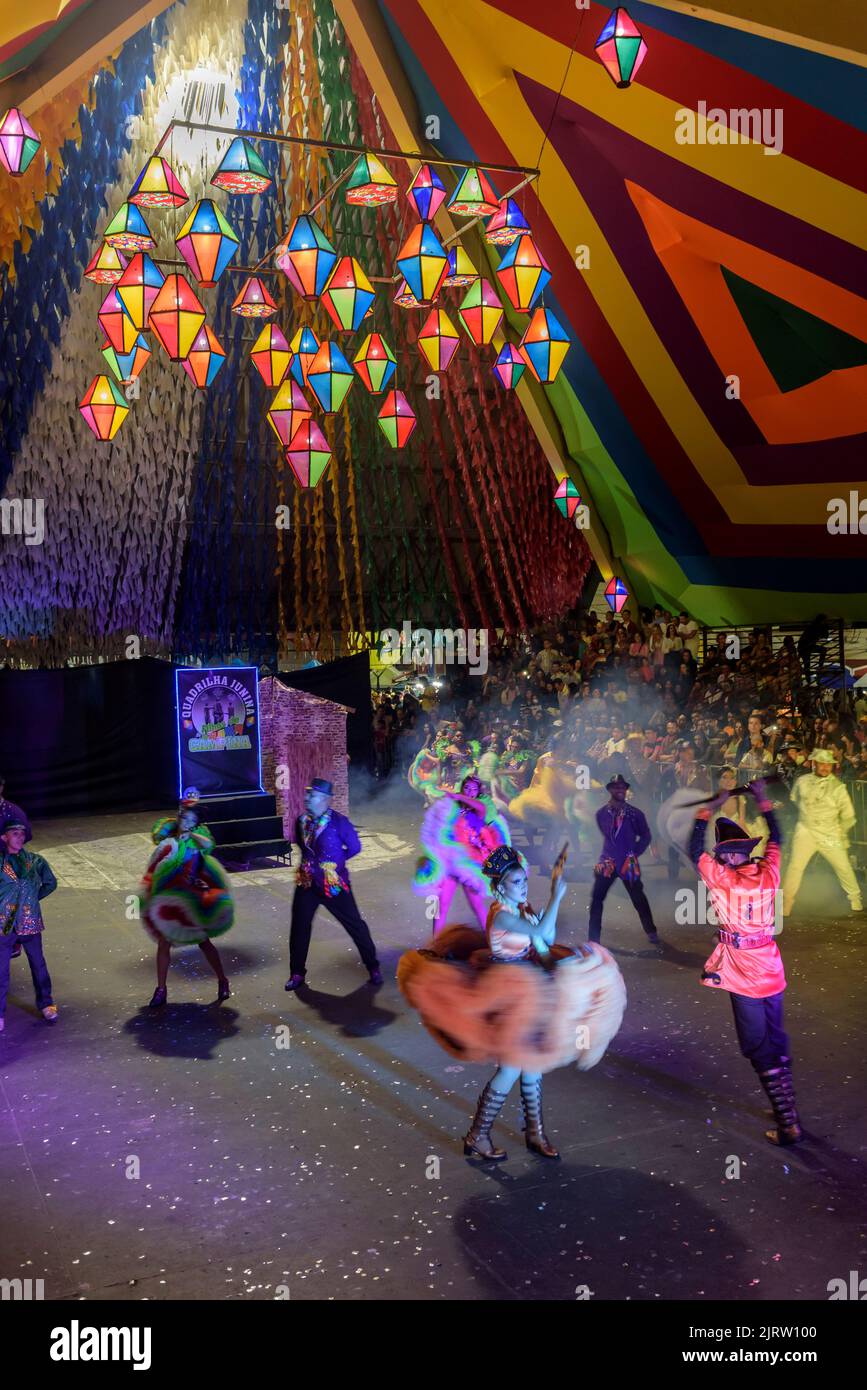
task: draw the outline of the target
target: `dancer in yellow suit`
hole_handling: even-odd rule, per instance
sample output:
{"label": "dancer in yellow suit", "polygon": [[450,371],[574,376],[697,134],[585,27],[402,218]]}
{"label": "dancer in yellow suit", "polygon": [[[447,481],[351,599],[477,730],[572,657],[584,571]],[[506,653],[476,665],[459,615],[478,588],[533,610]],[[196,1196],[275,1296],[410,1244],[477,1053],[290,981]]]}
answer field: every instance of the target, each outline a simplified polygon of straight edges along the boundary
{"label": "dancer in yellow suit", "polygon": [[798,811],[798,821],[793,835],[791,855],[783,883],[785,913],[792,911],[806,867],[816,853],[822,855],[834,871],[848,899],[852,913],[861,913],[863,909],[861,891],[849,856],[847,844],[848,835],[855,822],[855,814],[850,796],[842,782],[833,772],[835,757],[829,750],[815,749],[811,755],[812,771],[796,780],[791,791],[791,798]]}

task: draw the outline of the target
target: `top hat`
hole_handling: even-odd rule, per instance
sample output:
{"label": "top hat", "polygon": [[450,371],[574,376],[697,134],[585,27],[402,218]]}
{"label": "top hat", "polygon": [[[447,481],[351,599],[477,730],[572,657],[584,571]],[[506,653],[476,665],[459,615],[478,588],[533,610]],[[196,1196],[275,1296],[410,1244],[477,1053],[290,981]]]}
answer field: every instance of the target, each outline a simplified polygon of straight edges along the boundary
{"label": "top hat", "polygon": [[482,867],[482,871],[488,878],[499,878],[511,869],[522,867],[520,854],[511,846],[507,845],[498,845],[487,857]]}
{"label": "top hat", "polygon": [[727,850],[731,850],[749,854],[760,841],[761,836],[753,838],[748,837],[744,829],[736,822],[726,817],[719,817],[715,824],[715,854]]}
{"label": "top hat", "polygon": [[320,792],[330,797],[333,795],[333,785],[330,781],[320,778],[313,778],[310,783],[304,790],[308,792]]}
{"label": "top hat", "polygon": [[615,787],[628,790],[631,785],[625,779],[622,774],[618,772],[609,782],[605,784],[607,790],[610,790]]}

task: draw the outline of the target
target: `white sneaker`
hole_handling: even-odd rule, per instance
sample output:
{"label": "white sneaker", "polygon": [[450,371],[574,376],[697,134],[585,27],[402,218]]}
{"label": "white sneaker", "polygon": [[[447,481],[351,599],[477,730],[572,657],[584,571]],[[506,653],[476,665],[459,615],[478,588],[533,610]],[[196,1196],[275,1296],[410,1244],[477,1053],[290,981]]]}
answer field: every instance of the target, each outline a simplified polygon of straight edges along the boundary
{"label": "white sneaker", "polygon": [[55,1022],[58,1016],[58,1010],[56,1006],[51,1005],[45,1007],[42,1011],[42,1015],[47,1022],[51,1023]]}

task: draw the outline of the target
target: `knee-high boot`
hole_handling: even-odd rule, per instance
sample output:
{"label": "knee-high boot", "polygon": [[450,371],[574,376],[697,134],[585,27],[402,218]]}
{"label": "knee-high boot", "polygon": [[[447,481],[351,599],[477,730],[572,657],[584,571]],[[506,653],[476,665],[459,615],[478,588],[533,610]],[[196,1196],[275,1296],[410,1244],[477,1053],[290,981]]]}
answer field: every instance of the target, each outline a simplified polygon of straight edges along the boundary
{"label": "knee-high boot", "polygon": [[529,1081],[522,1073],[520,1083],[521,1095],[525,1121],[525,1141],[528,1149],[546,1158],[559,1159],[559,1153],[550,1143],[545,1135],[542,1112],[542,1081],[540,1076]]}
{"label": "knee-high boot", "polygon": [[487,1160],[499,1161],[507,1159],[507,1151],[495,1148],[490,1137],[491,1127],[498,1115],[508,1093],[495,1091],[489,1082],[479,1097],[474,1118],[470,1129],[464,1138],[464,1155],[475,1154]]}
{"label": "knee-high boot", "polygon": [[804,1136],[800,1125],[793,1086],[792,1075],[787,1059],[781,1059],[781,1065],[758,1073],[762,1085],[766,1092],[771,1103],[777,1128],[766,1132],[765,1136],[769,1142],[782,1146],[788,1146],[799,1142]]}

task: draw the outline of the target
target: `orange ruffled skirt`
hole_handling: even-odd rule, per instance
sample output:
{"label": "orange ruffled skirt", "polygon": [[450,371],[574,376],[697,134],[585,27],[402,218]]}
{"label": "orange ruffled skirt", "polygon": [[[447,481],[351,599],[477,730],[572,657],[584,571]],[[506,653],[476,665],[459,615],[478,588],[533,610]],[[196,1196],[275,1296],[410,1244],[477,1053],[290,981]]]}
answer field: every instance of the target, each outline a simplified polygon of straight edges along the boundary
{"label": "orange ruffled skirt", "polygon": [[620,1027],[626,1003],[626,989],[620,970],[610,953],[598,943],[588,943],[573,950],[556,944],[552,949],[553,964],[550,971],[534,960],[504,962],[493,959],[483,933],[468,926],[453,926],[439,933],[424,949],[406,951],[398,963],[397,982],[406,999],[418,1011],[426,1028],[447,1053],[464,1061],[491,1062],[542,1074],[574,1061],[582,1071],[595,1066]]}

